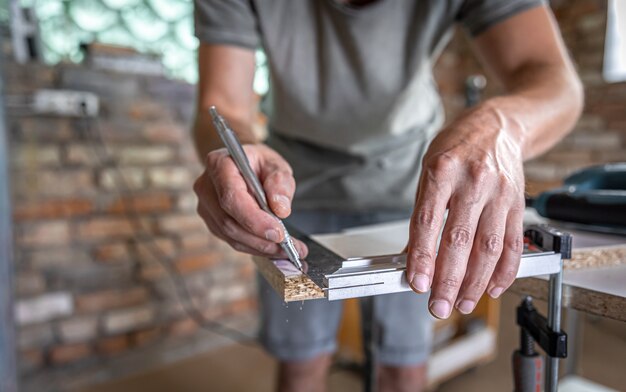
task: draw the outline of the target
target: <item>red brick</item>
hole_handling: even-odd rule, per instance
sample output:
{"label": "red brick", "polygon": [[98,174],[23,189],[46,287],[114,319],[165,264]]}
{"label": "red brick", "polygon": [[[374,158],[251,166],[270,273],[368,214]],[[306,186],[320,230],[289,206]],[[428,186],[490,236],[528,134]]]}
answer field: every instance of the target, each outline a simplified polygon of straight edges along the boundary
{"label": "red brick", "polygon": [[194,192],[190,189],[189,191],[179,195],[178,199],[176,204],[178,209],[182,211],[191,211],[195,212],[197,207],[197,197]]}
{"label": "red brick", "polygon": [[248,312],[254,310],[258,309],[258,301],[253,297],[246,297],[248,298],[243,298],[230,302],[227,306],[224,311],[224,315],[231,315]]}
{"label": "red brick", "polygon": [[57,346],[53,347],[50,351],[50,359],[52,363],[57,364],[66,364],[71,362],[75,362],[81,359],[85,358],[91,354],[91,349],[89,345],[85,343],[81,343],[79,344],[74,344]]}
{"label": "red brick", "polygon": [[237,270],[237,276],[241,279],[248,279],[252,278],[255,274],[256,273],[256,269],[253,263],[252,262],[241,265]]}
{"label": "red brick", "polygon": [[70,240],[70,231],[68,222],[64,221],[50,221],[46,222],[40,222],[21,225],[21,228],[18,232],[16,237],[18,245],[36,247],[56,245],[67,245]]}
{"label": "red brick", "polygon": [[[17,130],[20,137],[24,138],[24,140],[53,141],[53,142],[60,141],[71,140],[74,136],[74,134],[70,118],[66,117],[47,117],[45,121],[42,121],[40,117],[33,116],[20,118]],[[12,80],[5,75],[5,80]],[[6,70],[14,67],[5,67]]]}
{"label": "red brick", "polygon": [[44,362],[44,358],[43,351],[39,349],[29,349],[27,350],[21,350],[19,353],[19,366],[22,371],[30,371],[41,368]]}
{"label": "red brick", "polygon": [[135,120],[148,121],[161,120],[170,118],[168,107],[163,105],[156,102],[135,100],[130,105],[127,112],[129,117]]}
{"label": "red brick", "polygon": [[78,223],[77,232],[79,239],[84,240],[93,240],[126,237],[134,234],[134,227],[130,220],[124,218],[104,217],[99,218],[93,218],[87,221]]}
{"label": "red brick", "polygon": [[158,224],[161,231],[169,233],[179,234],[183,232],[197,231],[209,233],[202,219],[196,214],[182,214],[180,215],[172,215],[160,217]]}
{"label": "red brick", "polygon": [[208,268],[216,264],[223,259],[223,255],[213,252],[206,252],[204,253],[187,256],[181,258],[176,261],[176,267],[179,273],[185,274],[188,273]]}
{"label": "red brick", "polygon": [[16,291],[19,296],[29,296],[37,294],[41,294],[45,288],[45,281],[43,275],[39,273],[21,271],[17,273],[15,284],[16,282]]}
{"label": "red brick", "polygon": [[55,340],[54,332],[50,323],[38,323],[33,325],[20,327],[17,332],[17,343],[18,349],[24,350],[27,349],[35,349],[50,346]]}
{"label": "red brick", "polygon": [[149,295],[147,290],[142,287],[135,287],[127,290],[108,290],[79,295],[75,298],[76,310],[83,312],[97,312],[109,309],[126,307],[139,304],[145,302],[148,298]]}
{"label": "red brick", "polygon": [[129,346],[129,338],[125,335],[120,335],[107,338],[101,340],[96,343],[96,349],[98,353],[108,356],[118,354],[127,350]]}
{"label": "red brick", "polygon": [[55,145],[40,145],[28,143],[30,144],[17,145],[11,146],[10,154],[11,162],[14,167],[24,167],[30,170],[34,170],[40,168],[44,168],[52,166],[58,166],[60,163],[60,149]]}
{"label": "red brick", "polygon": [[173,149],[167,146],[152,146],[143,145],[139,146],[119,147],[113,151],[114,156],[118,159],[121,164],[148,164],[165,163],[173,160],[175,156]]}
{"label": "red brick", "polygon": [[187,130],[181,126],[177,124],[169,122],[160,122],[147,124],[143,130],[143,133],[146,138],[152,142],[159,143],[178,143],[184,140],[187,134]]}
{"label": "red brick", "polygon": [[13,184],[17,195],[27,197],[31,197],[35,194],[42,196],[63,196],[74,197],[77,195],[94,193],[93,184],[93,175],[89,170],[64,168],[61,170],[55,171],[51,170],[25,171],[16,171],[16,175],[13,178]]}
{"label": "red brick", "polygon": [[563,162],[565,163],[573,161],[586,161],[586,162],[591,160],[592,151],[584,150],[567,150],[563,151],[552,151],[547,154],[543,157],[546,161],[555,162]]}
{"label": "red brick", "polygon": [[75,343],[86,342],[93,339],[97,334],[98,319],[94,316],[88,316],[86,317],[76,317],[61,321],[57,325],[57,332],[61,339],[65,343]]}
{"label": "red brick", "polygon": [[140,275],[142,279],[151,281],[159,279],[165,275],[165,271],[161,264],[149,258],[150,262],[141,262],[141,270]]}
{"label": "red brick", "polygon": [[614,130],[619,131],[623,133],[626,132],[626,118],[622,119],[612,119],[608,120],[607,127]]}
{"label": "red brick", "polygon": [[98,261],[109,262],[123,261],[128,260],[130,256],[125,242],[116,242],[98,246],[94,248],[93,253],[94,258]]}
{"label": "red brick", "polygon": [[109,190],[116,189],[120,190],[121,189],[128,188],[132,190],[141,189],[145,188],[145,174],[144,169],[133,167],[122,167],[118,169],[105,169],[100,172],[98,179],[98,184],[103,188]]}
{"label": "red brick", "polygon": [[199,327],[197,322],[190,318],[186,318],[175,322],[170,325],[168,329],[168,333],[173,336],[180,336],[189,335],[197,331]]}
{"label": "red brick", "polygon": [[143,260],[147,259],[151,260],[155,257],[162,257],[164,255],[170,257],[174,256],[177,252],[177,248],[173,240],[169,238],[152,237],[152,239],[140,242],[136,242],[135,245],[138,256]]}
{"label": "red brick", "polygon": [[170,196],[165,193],[152,193],[148,194],[138,195],[130,197],[119,198],[110,204],[106,209],[107,212],[115,214],[133,212],[141,213],[152,212],[163,212],[171,209],[173,204]]}
{"label": "red brick", "polygon": [[130,334],[130,338],[132,345],[137,346],[142,346],[149,343],[154,341],[161,336],[161,328],[150,328],[134,332]]}
{"label": "red brick", "polygon": [[205,249],[211,246],[216,239],[207,231],[205,232],[191,233],[181,236],[181,246],[183,250],[192,250]]}
{"label": "red brick", "polygon": [[88,253],[77,247],[60,247],[58,248],[46,247],[39,250],[27,253],[27,259],[31,267],[37,270],[42,270],[44,271],[57,268],[65,268],[71,266],[76,266],[90,262],[90,257]]}
{"label": "red brick", "polygon": [[65,157],[66,163],[71,164],[77,165],[95,166],[100,163],[100,156],[104,154],[99,151],[96,151],[96,147],[89,145],[75,144],[71,144],[66,147],[65,153]]}
{"label": "red brick", "polygon": [[93,211],[93,204],[90,200],[82,198],[72,198],[70,199],[38,201],[17,201],[14,206],[13,215],[15,220],[51,219],[60,218],[67,218],[85,215]]}
{"label": "red brick", "polygon": [[109,334],[116,334],[124,332],[130,332],[142,329],[154,322],[155,314],[155,308],[151,305],[145,305],[132,308],[126,308],[110,312],[105,315],[103,322],[104,331]]}
{"label": "red brick", "polygon": [[150,185],[155,188],[188,190],[192,188],[193,181],[191,173],[189,169],[185,167],[159,167],[148,170],[148,177],[150,181]]}

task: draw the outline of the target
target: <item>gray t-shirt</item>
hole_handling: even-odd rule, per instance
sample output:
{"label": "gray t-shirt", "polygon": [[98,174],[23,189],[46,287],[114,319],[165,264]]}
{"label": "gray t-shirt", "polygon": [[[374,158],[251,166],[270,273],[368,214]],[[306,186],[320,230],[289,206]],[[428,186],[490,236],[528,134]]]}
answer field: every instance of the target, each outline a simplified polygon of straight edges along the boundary
{"label": "gray t-shirt", "polygon": [[261,107],[268,116],[270,135],[267,143],[283,155],[293,167],[297,185],[294,209],[318,208],[357,211],[376,209],[408,210],[412,208],[423,155],[428,145],[443,123],[443,110],[431,69],[457,22],[472,35],[477,35],[492,25],[526,9],[542,4],[542,0],[380,0],[358,8],[343,5],[334,0],[195,0],[195,29],[197,37],[204,43],[227,44],[252,49],[262,47],[267,55],[270,74],[270,90]]}

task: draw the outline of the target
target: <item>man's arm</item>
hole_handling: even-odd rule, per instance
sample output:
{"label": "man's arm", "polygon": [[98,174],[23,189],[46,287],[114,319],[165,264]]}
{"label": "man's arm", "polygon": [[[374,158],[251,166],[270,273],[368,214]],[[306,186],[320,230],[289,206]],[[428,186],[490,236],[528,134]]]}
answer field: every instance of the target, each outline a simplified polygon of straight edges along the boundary
{"label": "man's arm", "polygon": [[[475,37],[474,46],[484,63],[504,85],[507,94],[489,99],[461,116],[440,132],[431,144],[425,156],[411,225],[408,255],[407,277],[416,293],[432,289],[429,307],[432,314],[440,318],[448,318],[453,306],[465,313],[470,313],[484,292],[495,298],[510,286],[515,278],[523,248],[522,224],[524,207],[524,188],[523,161],[540,154],[551,147],[570,131],[580,114],[584,102],[581,84],[567,55],[551,12],[545,7],[537,7],[504,20]],[[437,239],[442,227],[446,208],[449,212],[437,254]]]}
{"label": "man's arm", "polygon": [[[196,120],[194,126],[194,138],[197,151],[206,168],[194,183],[194,190],[198,197],[197,211],[213,234],[229,243],[236,250],[247,253],[272,257],[287,257],[278,244],[284,237],[283,230],[276,219],[262,210],[248,190],[245,182],[234,163],[223,146],[212,124],[208,110],[210,106],[215,105],[237,134],[243,145],[252,167],[256,172],[264,188],[270,207],[277,216],[284,218],[290,214],[291,201],[295,190],[295,183],[290,166],[279,154],[259,142],[252,131],[256,108],[254,94],[252,86],[255,68],[254,50],[225,45],[215,45],[201,44],[199,51],[199,76]],[[301,242],[293,240],[301,256],[306,256],[307,248]]]}
{"label": "man's arm", "polygon": [[508,92],[506,96],[487,101],[524,125],[525,131],[519,134],[524,160],[533,158],[545,152],[559,141],[572,129],[579,117],[583,106],[583,87],[569,58],[553,15],[546,7],[537,7],[495,26],[474,39],[474,47],[482,62],[498,79],[504,86]]}
{"label": "man's arm", "polygon": [[254,93],[252,87],[255,69],[255,56],[252,50],[233,46],[201,44],[198,51],[199,77],[197,95],[197,110],[193,131],[196,149],[201,160],[204,161],[208,153],[223,146],[213,127],[208,110],[214,104],[236,132],[242,143],[255,143],[259,141],[254,137],[253,124],[256,109]]}

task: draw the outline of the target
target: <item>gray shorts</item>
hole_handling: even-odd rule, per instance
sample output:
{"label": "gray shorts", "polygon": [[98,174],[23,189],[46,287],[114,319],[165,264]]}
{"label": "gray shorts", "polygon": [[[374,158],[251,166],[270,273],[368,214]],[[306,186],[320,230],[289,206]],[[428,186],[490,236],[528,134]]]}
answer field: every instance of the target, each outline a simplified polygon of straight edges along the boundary
{"label": "gray shorts", "polygon": [[[309,359],[322,354],[335,352],[337,346],[336,336],[342,313],[343,301],[329,301],[325,299],[286,303],[278,296],[267,282],[259,274],[259,293],[261,309],[260,341],[269,353],[282,361],[293,361]],[[375,317],[379,333],[379,361],[385,365],[400,366],[416,365],[425,362],[430,352],[432,337],[432,319],[427,308],[429,294],[418,294],[411,292],[373,296]],[[408,218],[408,213],[392,212],[382,212],[362,214],[340,213],[321,211],[294,212],[288,222],[305,233],[337,232],[345,228]]]}

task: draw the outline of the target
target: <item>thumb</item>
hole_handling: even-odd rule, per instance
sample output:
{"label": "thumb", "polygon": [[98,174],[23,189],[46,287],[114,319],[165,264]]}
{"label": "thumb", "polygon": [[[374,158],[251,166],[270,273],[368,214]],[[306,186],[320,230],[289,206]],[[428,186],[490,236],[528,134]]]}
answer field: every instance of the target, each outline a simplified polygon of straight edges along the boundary
{"label": "thumb", "polygon": [[261,166],[260,174],[260,178],[262,182],[270,208],[279,218],[283,219],[289,216],[291,212],[291,206],[293,197],[295,190],[295,182],[290,165],[282,158],[277,154],[269,159],[265,160]]}

